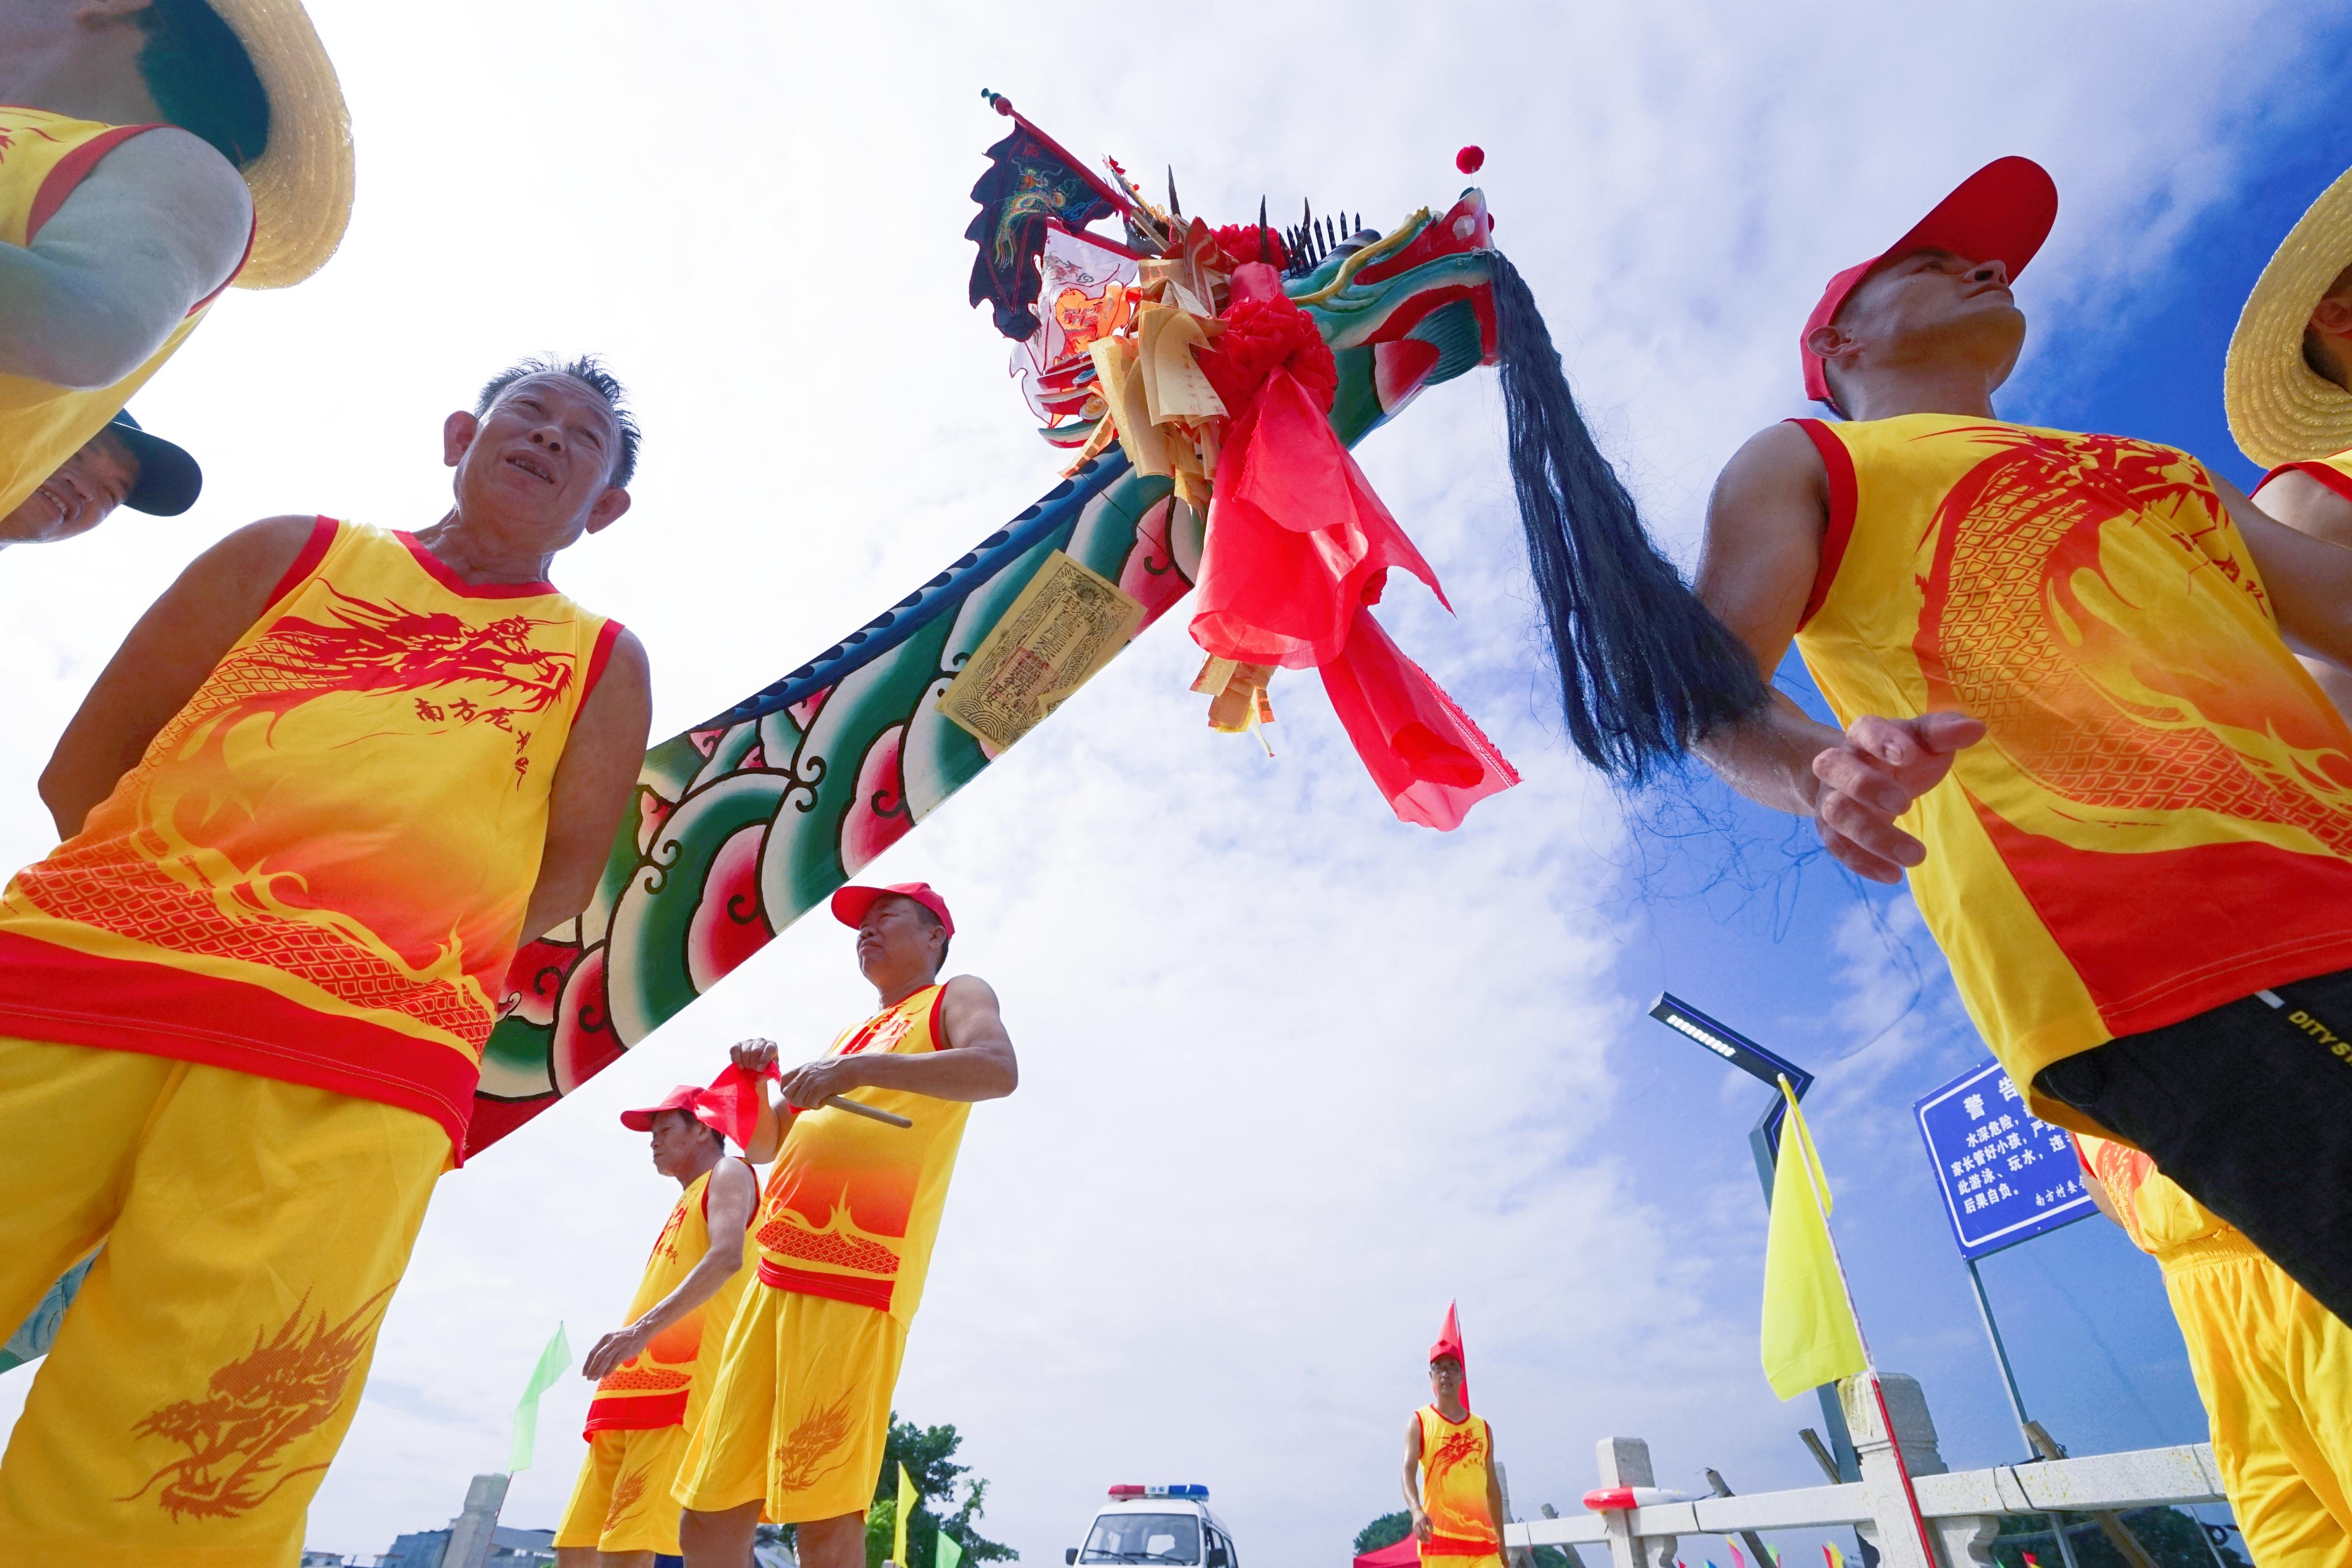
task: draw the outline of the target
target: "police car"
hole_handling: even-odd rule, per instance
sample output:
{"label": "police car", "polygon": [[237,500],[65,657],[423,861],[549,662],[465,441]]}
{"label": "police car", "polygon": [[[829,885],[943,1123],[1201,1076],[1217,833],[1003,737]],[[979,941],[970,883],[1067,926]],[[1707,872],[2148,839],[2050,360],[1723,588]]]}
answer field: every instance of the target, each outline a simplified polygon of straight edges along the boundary
{"label": "police car", "polygon": [[1120,1484],[1108,1488],[1108,1502],[1096,1514],[1084,1546],[1066,1549],[1066,1564],[1106,1568],[1115,1565],[1153,1565],[1157,1568],[1241,1568],[1229,1531],[1208,1507],[1209,1489],[1200,1484],[1152,1485]]}

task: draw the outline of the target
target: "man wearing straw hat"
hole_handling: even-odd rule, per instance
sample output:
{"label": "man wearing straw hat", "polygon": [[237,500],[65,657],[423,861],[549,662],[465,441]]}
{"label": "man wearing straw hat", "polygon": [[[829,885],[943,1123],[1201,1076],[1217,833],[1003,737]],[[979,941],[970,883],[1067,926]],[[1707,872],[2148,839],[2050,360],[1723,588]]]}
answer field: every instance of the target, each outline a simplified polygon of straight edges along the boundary
{"label": "man wearing straw hat", "polygon": [[748,1102],[730,1130],[754,1161],[775,1159],[756,1222],[757,1273],[728,1335],[719,1371],[679,1472],[680,1534],[687,1568],[740,1568],[760,1520],[795,1524],[802,1568],[861,1568],[866,1561],[864,1515],[882,1464],[899,1362],[922,1289],[970,1105],[1013,1092],[1018,1068],[992,988],[972,975],[939,979],[955,926],[943,898],[925,882],[840,889],[830,904],[836,920],[856,930],[856,960],[877,996],[878,1011],[837,1037],[827,1055],[780,1075],[781,1110],[768,1101],[766,1081],[778,1077],[774,1045],[754,1040],[735,1047],[732,1064]]}
{"label": "man wearing straw hat", "polygon": [[331,65],[296,0],[0,0],[0,517],[8,514],[100,430],[193,331],[222,289],[287,287],[310,275],[336,247],[351,211],[353,162],[347,117]]}
{"label": "man wearing straw hat", "polygon": [[553,1541],[559,1568],[651,1568],[656,1554],[677,1554],[679,1510],[672,1494],[688,1435],[701,1415],[732,1318],[750,1278],[743,1267],[743,1243],[758,1198],[758,1182],[748,1162],[728,1157],[724,1111],[709,1090],[681,1084],[656,1104],[620,1113],[624,1128],[649,1135],[653,1166],[682,1189],[656,1239],[625,1327],[603,1336],[583,1363],[583,1374],[598,1384],[583,1434],[591,1447]]}
{"label": "man wearing straw hat", "polygon": [[2233,1224],[2335,1314],[2352,1321],[2352,732],[2297,662],[2286,641],[2352,664],[2352,552],[2285,529],[2185,452],[2128,437],[2033,429],[2000,420],[1992,401],[2021,352],[2026,323],[2009,288],[2056,220],[2055,184],[2030,160],[2005,157],[1979,170],[1882,253],[1832,278],[1800,336],[1807,390],[1848,417],[1786,422],[1755,436],[1725,468],[1712,500],[1697,593],[1769,672],[1794,641],[1844,730],[1818,723],[1784,698],[1700,742],[1708,763],[1753,800],[1812,818],[1830,854],[1861,876],[1909,885],[1977,1026],[2045,1119],[2129,1142],[2210,1211]]}
{"label": "man wearing straw hat", "polygon": [[[2346,174],[2313,204],[2275,251],[2246,302],[2231,342],[2224,377],[2224,404],[2233,436],[2245,454],[2270,470],[2255,492],[2263,510],[2301,532],[2352,547],[2352,174]],[[2306,657],[2304,662],[2340,710],[2352,715],[2352,672],[2324,659]]]}

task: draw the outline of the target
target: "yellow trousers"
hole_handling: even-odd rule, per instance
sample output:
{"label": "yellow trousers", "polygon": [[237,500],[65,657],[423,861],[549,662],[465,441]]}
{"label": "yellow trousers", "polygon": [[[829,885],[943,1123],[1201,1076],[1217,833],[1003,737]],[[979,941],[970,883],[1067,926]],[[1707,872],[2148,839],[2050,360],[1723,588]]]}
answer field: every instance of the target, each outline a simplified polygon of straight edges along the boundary
{"label": "yellow trousers", "polygon": [[716,1513],[761,1499],[771,1522],[797,1523],[864,1513],[874,1495],[887,1437],[892,1396],[905,1345],[905,1323],[881,1310],[754,1283],[745,1293],[722,1352],[722,1361],[680,1471],[677,1500],[686,1508]]}
{"label": "yellow trousers", "polygon": [[679,1507],[673,1493],[688,1439],[682,1425],[655,1429],[596,1431],[590,1436],[588,1453],[551,1544],[561,1548],[593,1548],[608,1553],[644,1552],[673,1555],[679,1554]]}
{"label": "yellow trousers", "polygon": [[2192,1373],[2209,1414],[2211,1441],[2228,1497],[2258,1568],[2352,1568],[2352,1331],[2233,1232],[2160,1254],[2166,1286],[2188,1348]]}
{"label": "yellow trousers", "polygon": [[425,1116],[332,1092],[142,1054],[0,1038],[0,1322],[18,1323],[60,1273],[97,1244],[105,1244],[41,1365],[0,1465],[0,1561],[14,1568],[110,1568],[168,1563],[182,1568],[279,1568],[299,1557],[307,1508],[353,1415],[381,1322],[448,1154],[447,1135]]}

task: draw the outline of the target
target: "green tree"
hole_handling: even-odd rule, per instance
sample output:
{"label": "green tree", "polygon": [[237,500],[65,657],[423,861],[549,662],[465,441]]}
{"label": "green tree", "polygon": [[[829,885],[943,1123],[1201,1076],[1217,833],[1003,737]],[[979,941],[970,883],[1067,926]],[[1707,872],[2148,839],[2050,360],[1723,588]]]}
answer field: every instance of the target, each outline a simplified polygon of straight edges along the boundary
{"label": "green tree", "polygon": [[[2216,1554],[2208,1548],[2202,1525],[2188,1514],[2170,1508],[2150,1508],[2125,1512],[2121,1518],[2143,1548],[2160,1568],[2213,1568]],[[2057,1554],[2047,1515],[2014,1516],[2004,1516],[1998,1538],[1990,1543],[1996,1562],[2003,1568],[2022,1568],[2024,1553],[2031,1551],[2045,1568],[2055,1568]],[[2067,1515],[2068,1537],[2080,1568],[2126,1568],[2126,1560],[2086,1515]],[[2244,1559],[2233,1545],[2218,1547],[2219,1560],[2229,1568],[2247,1568]]]}
{"label": "green tree", "polygon": [[1401,1542],[1411,1531],[1410,1518],[1406,1512],[1400,1510],[1378,1517],[1357,1532],[1353,1547],[1353,1555],[1361,1555]]}
{"label": "green tree", "polygon": [[908,1531],[908,1562],[899,1568],[933,1568],[937,1533],[942,1529],[961,1546],[964,1564],[974,1565],[1018,1560],[1016,1550],[979,1534],[975,1521],[982,1514],[987,1481],[969,1475],[969,1467],[953,1462],[961,1439],[953,1424],[922,1427],[899,1420],[894,1410],[866,1527],[867,1568],[877,1568],[891,1552],[896,1522],[898,1466],[904,1464],[918,1498]]}

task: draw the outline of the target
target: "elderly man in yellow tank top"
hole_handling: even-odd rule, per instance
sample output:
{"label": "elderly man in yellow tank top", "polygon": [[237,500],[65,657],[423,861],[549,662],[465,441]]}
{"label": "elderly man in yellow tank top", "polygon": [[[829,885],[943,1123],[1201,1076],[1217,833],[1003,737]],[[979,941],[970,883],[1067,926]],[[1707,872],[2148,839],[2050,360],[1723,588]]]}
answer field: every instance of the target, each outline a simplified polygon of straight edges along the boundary
{"label": "elderly man in yellow tank top", "polygon": [[[735,1065],[761,1078],[751,1159],[775,1158],[756,1223],[757,1276],[730,1330],[718,1377],[680,1474],[681,1540],[688,1568],[740,1568],[761,1518],[795,1524],[802,1568],[863,1568],[865,1510],[881,1468],[895,1385],[908,1325],[918,1307],[970,1105],[1013,1092],[1018,1067],[992,989],[971,975],[939,980],[955,927],[945,900],[926,883],[842,889],[831,902],[835,918],[856,930],[856,960],[877,996],[877,1012],[839,1035],[828,1054],[782,1075],[778,1105],[769,1103],[764,1077],[775,1071],[775,1047],[761,1040],[736,1047]],[[896,1128],[826,1103],[838,1096],[910,1122]]]}
{"label": "elderly man in yellow tank top", "polygon": [[0,892],[0,1320],[16,1323],[66,1268],[103,1242],[0,1459],[0,1561],[18,1568],[152,1561],[282,1565],[299,1552],[306,1507],[351,1421],[376,1334],[438,1176],[462,1151],[482,1050],[516,945],[586,906],[635,784],[650,719],[647,661],[635,639],[545,580],[555,554],[625,511],[636,436],[609,374],[587,361],[515,367],[443,426],[455,505],[415,534],[322,518],[277,517],[233,532],[197,559],[135,626],[70,723],[40,784],[65,843]]}
{"label": "elderly man in yellow tank top", "polygon": [[706,1090],[682,1084],[658,1104],[621,1113],[624,1127],[649,1134],[654,1168],[682,1189],[656,1239],[625,1327],[603,1336],[584,1360],[582,1373],[598,1384],[583,1433],[591,1447],[553,1542],[559,1568],[651,1568],[656,1554],[677,1554],[679,1510],[672,1496],[688,1434],[700,1418],[725,1337],[750,1276],[743,1267],[743,1243],[758,1198],[758,1181],[745,1160],[727,1157],[723,1119]]}
{"label": "elderly man in yellow tank top", "polygon": [[2352,552],[2284,528],[2185,452],[2132,438],[2030,428],[2000,419],[1992,399],[2019,357],[2026,324],[2009,287],[2056,220],[2055,185],[2030,161],[2008,157],[1979,170],[1883,253],[1832,278],[1801,337],[1808,389],[1848,417],[1784,422],[1750,439],[1722,471],[1710,508],[1697,595],[1769,672],[1794,641],[1844,730],[1813,721],[1786,699],[1701,741],[1707,762],[1750,799],[1813,819],[1832,856],[1864,877],[1909,883],[1977,1026],[2045,1119],[2128,1142],[2342,1317],[2352,1318],[2352,736],[2286,642],[2352,663]]}
{"label": "elderly man in yellow tank top", "polygon": [[[1454,1309],[1450,1305],[1439,1340],[1430,1348],[1428,1373],[1433,1399],[1408,1420],[1401,1484],[1422,1560],[1434,1568],[1503,1568],[1505,1506],[1491,1425],[1469,1410],[1465,1354]],[[1518,1552],[1513,1558],[1523,1563],[1528,1554]]]}
{"label": "elderly man in yellow tank top", "polygon": [[187,337],[225,287],[282,288],[310,276],[336,247],[351,213],[353,163],[346,112],[331,65],[299,3],[274,0],[0,0],[0,517],[9,514],[93,437]]}

